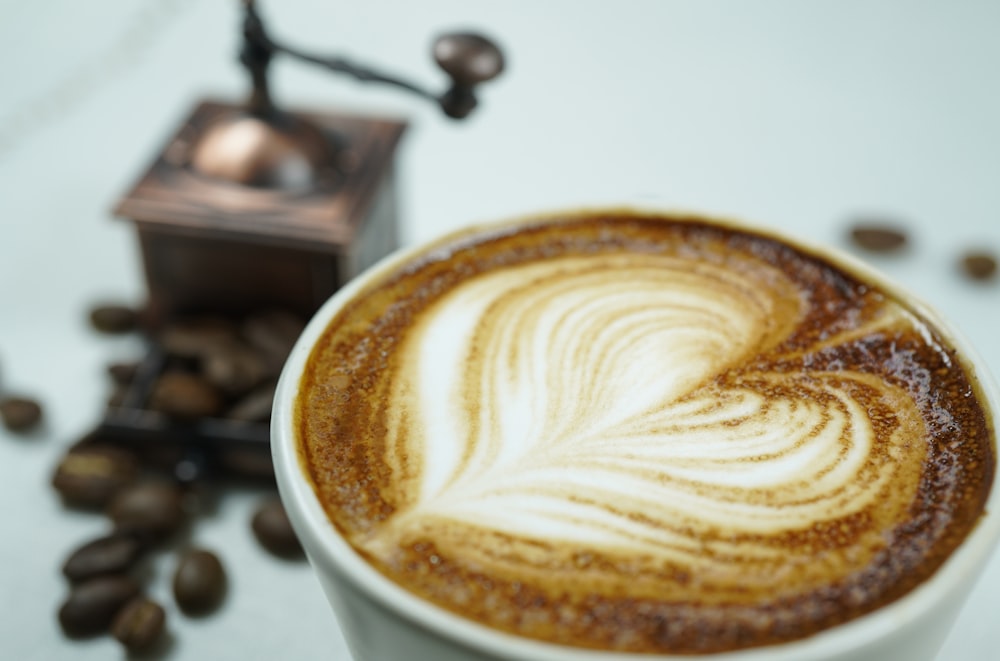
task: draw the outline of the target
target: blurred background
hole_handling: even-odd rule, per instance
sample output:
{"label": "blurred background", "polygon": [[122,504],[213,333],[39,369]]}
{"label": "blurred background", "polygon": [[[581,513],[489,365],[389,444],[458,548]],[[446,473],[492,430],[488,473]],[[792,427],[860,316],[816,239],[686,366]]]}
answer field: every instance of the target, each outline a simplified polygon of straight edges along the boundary
{"label": "blurred background", "polygon": [[[1000,252],[1000,4],[993,0],[685,1],[510,0],[506,2],[273,0],[258,5],[274,37],[316,52],[344,55],[442,89],[446,81],[430,57],[430,43],[443,30],[476,28],[499,41],[508,65],[500,78],[483,86],[478,110],[461,124],[445,118],[435,106],[392,89],[361,84],[279,57],[272,66],[272,91],[280,106],[376,115],[410,123],[395,158],[401,239],[407,245],[472,222],[561,208],[628,204],[704,212],[782,229],[799,238],[850,249],[941,310],[971,341],[994,372],[1000,372],[1000,288],[996,279],[973,283],[956,265],[968,249]],[[64,509],[48,482],[63,450],[98,420],[106,400],[105,364],[140,351],[136,338],[99,336],[87,323],[87,310],[100,300],[142,304],[146,291],[134,228],[110,213],[117,199],[132,186],[199,99],[243,101],[249,85],[237,59],[241,16],[238,0],[105,0],[101,2],[0,0],[0,276],[0,389],[34,396],[45,405],[45,424],[26,436],[0,429],[0,595],[0,657],[11,659],[113,658],[123,653],[110,637],[74,643],[63,638],[54,615],[67,590],[59,568],[68,551],[100,530],[93,516]],[[155,567],[149,590],[167,605],[171,642],[157,657],[183,659],[348,659],[336,624],[306,563],[274,560],[256,545],[247,525],[260,493],[235,487],[218,494],[216,507],[196,524],[191,538],[220,552],[231,576],[229,595],[218,613],[198,620],[181,616],[169,604],[169,557]],[[996,555],[939,658],[952,661],[992,660],[1000,646],[1000,554]],[[906,230],[909,245],[890,256],[857,252],[846,237],[858,218],[882,219]]]}

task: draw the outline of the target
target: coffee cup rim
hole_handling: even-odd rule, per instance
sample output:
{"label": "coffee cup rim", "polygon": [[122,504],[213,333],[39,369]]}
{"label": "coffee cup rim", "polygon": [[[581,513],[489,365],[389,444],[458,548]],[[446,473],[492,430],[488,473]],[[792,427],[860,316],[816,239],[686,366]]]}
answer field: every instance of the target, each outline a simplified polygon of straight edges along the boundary
{"label": "coffee cup rim", "polygon": [[[915,311],[941,333],[955,349],[988,412],[994,437],[994,480],[980,519],[964,540],[932,575],[906,594],[872,612],[795,641],[706,655],[714,661],[790,661],[844,653],[863,647],[928,614],[943,596],[972,580],[987,561],[1000,536],[1000,492],[995,481],[1000,462],[996,439],[996,420],[1000,413],[1000,390],[981,357],[963,334],[932,306],[872,266],[836,247],[811,243],[775,228],[692,212],[631,207],[604,207],[550,212],[464,226],[432,240],[395,251],[338,290],[313,316],[290,353],[275,392],[271,428],[274,467],[281,497],[312,562],[330,570],[391,613],[423,629],[475,651],[511,658],[530,658],[542,661],[635,661],[637,654],[607,650],[592,650],[539,641],[500,631],[464,618],[411,593],[375,569],[341,536],[326,514],[300,461],[292,411],[306,362],[320,336],[340,309],[372,282],[418,256],[428,256],[446,246],[461,245],[461,240],[511,232],[526,226],[585,215],[608,214],[695,220],[773,238],[805,253],[819,257],[877,287]],[[641,655],[647,659],[681,660],[690,656],[666,653]]]}

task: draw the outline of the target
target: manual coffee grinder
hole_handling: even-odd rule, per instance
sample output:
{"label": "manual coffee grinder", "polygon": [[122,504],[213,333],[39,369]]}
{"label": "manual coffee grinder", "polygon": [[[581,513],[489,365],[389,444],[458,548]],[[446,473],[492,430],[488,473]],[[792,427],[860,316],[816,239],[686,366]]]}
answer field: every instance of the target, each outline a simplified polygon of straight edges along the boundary
{"label": "manual coffee grinder", "polygon": [[433,46],[433,56],[452,82],[440,95],[411,82],[352,63],[345,58],[318,56],[273,39],[265,26],[253,0],[243,0],[243,40],[240,58],[253,86],[248,100],[239,105],[208,101],[198,105],[134,187],[119,202],[114,213],[131,220],[137,228],[149,294],[149,323],[155,325],[172,314],[204,310],[240,312],[250,307],[276,304],[308,316],[349,278],[397,246],[397,229],[392,177],[393,157],[405,125],[399,121],[334,113],[289,112],[276,105],[269,89],[268,70],[273,58],[284,56],[363,81],[391,85],[437,103],[446,115],[461,120],[476,107],[476,86],[497,76],[504,66],[500,50],[483,36],[467,33],[442,35]]}
{"label": "manual coffee grinder", "polygon": [[[406,124],[395,120],[330,112],[287,111],[274,102],[269,85],[269,65],[276,57],[287,57],[365,82],[390,85],[436,103],[447,116],[461,120],[477,106],[476,87],[502,72],[504,58],[495,43],[475,33],[448,33],[436,39],[432,55],[451,81],[445,90],[437,94],[415,83],[362,66],[341,57],[316,55],[273,38],[252,0],[243,0],[241,62],[252,84],[246,103],[238,104],[207,100],[197,105],[131,190],[118,202],[114,213],[133,222],[137,230],[148,293],[143,323],[151,333],[173,318],[194,314],[242,315],[259,309],[279,308],[307,318],[347,280],[397,247],[398,236],[392,160]],[[146,408],[150,382],[161,368],[162,357],[154,348],[139,370],[139,379],[120,404],[109,408],[101,432],[132,442],[155,440],[157,445],[198,450],[267,449],[267,423],[249,423],[221,418],[176,421]]]}

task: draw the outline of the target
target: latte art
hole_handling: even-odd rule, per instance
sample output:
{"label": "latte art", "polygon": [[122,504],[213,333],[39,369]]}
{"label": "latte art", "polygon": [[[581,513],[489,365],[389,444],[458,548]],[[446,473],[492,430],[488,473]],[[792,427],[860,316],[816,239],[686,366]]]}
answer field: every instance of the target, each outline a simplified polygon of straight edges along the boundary
{"label": "latte art", "polygon": [[[913,320],[892,304],[880,316],[846,334],[752,364],[787,339],[804,316],[796,285],[767,263],[707,265],[699,260],[653,255],[599,255],[546,260],[468,279],[428,309],[399,351],[409,359],[397,369],[388,405],[385,459],[400,490],[395,516],[361,544],[374,555],[406,543],[409,535],[431,537],[442,551],[450,541],[480,565],[512,563],[495,559],[497,534],[522,543],[548,543],[547,568],[570,562],[580,547],[606,553],[627,549],[652,570],[665,563],[714,582],[711,600],[742,600],[755,575],[763,587],[773,581],[772,573],[746,569],[763,563],[808,569],[816,558],[812,544],[773,543],[788,533],[864,515],[870,517],[875,546],[884,526],[902,518],[916,491],[925,447],[910,441],[925,434],[917,406],[905,391],[864,373],[842,369],[804,369],[802,363],[861,334],[912,327]],[[822,584],[834,562],[845,572],[869,559],[852,546],[839,558],[831,550],[817,576],[799,579]],[[888,420],[876,431],[868,411],[877,411]]]}
{"label": "latte art", "polygon": [[819,260],[764,238],[686,220],[589,218],[580,224],[554,223],[528,233],[484,235],[475,242],[446,246],[425,261],[392,275],[334,320],[314,362],[326,366],[303,380],[302,444],[315,485],[333,521],[357,549],[392,579],[447,608],[515,633],[576,645],[650,651],[707,652],[798,637],[893,600],[932,572],[971,526],[993,478],[981,474],[993,445],[963,368],[921,318],[900,303]]}
{"label": "latte art", "polygon": [[[768,549],[757,542],[727,543],[737,561],[699,557],[700,541],[709,533],[731,537],[781,533],[865,511],[880,495],[906,506],[914,496],[918,469],[901,482],[894,478],[902,465],[919,466],[924,450],[907,442],[924,430],[910,397],[880,380],[845,371],[806,371],[783,374],[745,368],[747,362],[785,340],[800,317],[795,287],[778,273],[764,271],[768,288],[728,267],[697,268],[701,264],[667,257],[599,257],[550,260],[468,280],[435,305],[401,351],[416,358],[400,367],[389,409],[386,458],[399,484],[407,484],[393,525],[380,528],[380,534],[404,534],[408,525],[420,530],[459,523],[559,545],[577,541],[605,550],[626,548],[700,569],[740,571],[743,560],[781,555],[787,563],[788,548]],[[867,409],[880,404],[900,419],[882,442],[876,443]]]}

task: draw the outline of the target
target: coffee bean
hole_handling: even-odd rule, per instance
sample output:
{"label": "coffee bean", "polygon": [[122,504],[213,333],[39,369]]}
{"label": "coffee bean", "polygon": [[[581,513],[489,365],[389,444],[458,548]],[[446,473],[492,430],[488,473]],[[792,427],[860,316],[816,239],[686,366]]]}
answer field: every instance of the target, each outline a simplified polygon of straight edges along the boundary
{"label": "coffee bean", "polygon": [[995,256],[991,254],[982,252],[970,252],[963,256],[961,262],[961,266],[964,273],[969,277],[976,280],[987,280],[993,277],[997,271],[997,260]]}
{"label": "coffee bean", "polygon": [[273,482],[274,474],[273,465],[269,451],[261,451],[260,447],[238,446],[221,451],[215,456],[219,466],[223,469],[236,475],[257,479],[266,479]]}
{"label": "coffee bean", "polygon": [[95,539],[81,546],[68,557],[63,566],[62,573],[73,582],[81,582],[97,576],[124,573],[129,570],[141,555],[143,547],[139,540],[130,535],[117,533]]}
{"label": "coffee bean", "polygon": [[104,304],[93,307],[90,311],[90,320],[92,327],[101,332],[111,334],[119,334],[134,331],[138,327],[139,313],[134,309],[125,305],[111,304]]}
{"label": "coffee bean", "polygon": [[111,624],[111,634],[130,652],[139,652],[149,649],[160,639],[164,631],[166,618],[164,609],[157,603],[146,597],[140,596],[132,599],[117,613]]}
{"label": "coffee bean", "polygon": [[859,247],[872,252],[891,252],[901,249],[907,242],[907,235],[900,229],[889,225],[874,223],[859,223],[852,228],[850,232],[852,240]]}
{"label": "coffee bean", "polygon": [[173,579],[173,594],[178,605],[185,613],[196,615],[208,613],[220,604],[225,594],[227,586],[226,573],[220,560],[214,553],[203,549],[195,549],[183,553],[180,558]]}
{"label": "coffee bean", "polygon": [[262,504],[253,516],[251,524],[254,535],[260,544],[273,554],[284,557],[294,557],[303,555],[302,548],[284,508],[279,500],[273,499]]}
{"label": "coffee bean", "polygon": [[87,432],[77,440],[68,448],[67,453],[81,450],[98,449],[108,449],[113,452],[118,452],[125,456],[130,456],[134,457],[130,452],[121,448],[103,434],[103,430],[99,427],[95,427]]}
{"label": "coffee bean", "polygon": [[95,577],[75,587],[58,611],[58,618],[63,631],[67,636],[76,638],[94,635],[107,631],[113,618],[123,605],[139,593],[141,587],[133,578],[123,575]]}
{"label": "coffee bean", "polygon": [[134,456],[122,450],[111,447],[89,444],[82,444],[66,453],[55,470],[51,483],[67,504],[96,507],[101,507],[107,504],[117,492],[134,481],[138,473],[138,463]]}
{"label": "coffee bean", "polygon": [[112,363],[107,368],[108,373],[111,377],[114,383],[120,386],[127,386],[133,381],[138,370],[139,364],[134,362]]}
{"label": "coffee bean", "polygon": [[197,375],[179,371],[163,373],[157,380],[153,387],[149,403],[150,409],[172,416],[185,419],[215,416],[221,412],[224,403],[220,394],[213,386]]}
{"label": "coffee bean", "polygon": [[240,399],[226,413],[226,417],[235,420],[251,422],[265,422],[270,419],[276,384],[268,383],[250,392]]}
{"label": "coffee bean", "polygon": [[168,354],[183,358],[199,358],[214,347],[238,341],[239,337],[235,324],[221,317],[201,317],[197,318],[179,320],[169,323],[159,334],[159,343]]}
{"label": "coffee bean", "polygon": [[277,376],[287,357],[305,326],[304,320],[294,314],[280,310],[269,310],[252,315],[245,320],[241,329],[248,342],[260,351],[273,376]]}
{"label": "coffee bean", "polygon": [[158,482],[144,482],[128,486],[115,495],[108,507],[108,514],[114,523],[117,531],[132,534],[149,541],[162,541],[178,530],[185,519],[183,492],[176,485]]}
{"label": "coffee bean", "polygon": [[262,382],[267,375],[266,367],[260,353],[242,343],[234,342],[229,344],[220,344],[205,352],[202,357],[201,370],[206,380],[214,386],[225,392],[238,395],[246,393]]}
{"label": "coffee bean", "polygon": [[117,386],[107,398],[107,406],[111,408],[118,408],[123,406],[127,400],[129,394],[129,390],[127,387]]}
{"label": "coffee bean", "polygon": [[36,400],[20,397],[6,397],[0,400],[0,418],[9,430],[17,432],[27,431],[37,425],[42,417],[42,407]]}

